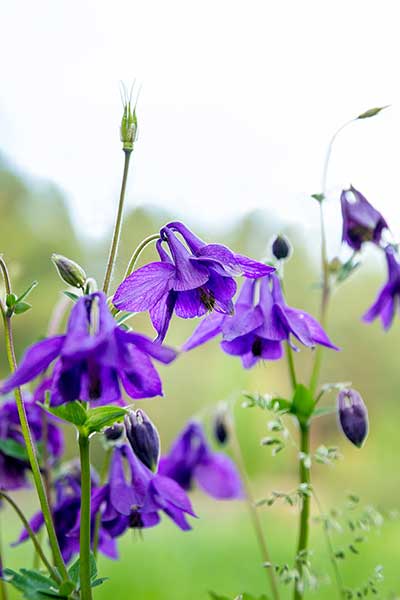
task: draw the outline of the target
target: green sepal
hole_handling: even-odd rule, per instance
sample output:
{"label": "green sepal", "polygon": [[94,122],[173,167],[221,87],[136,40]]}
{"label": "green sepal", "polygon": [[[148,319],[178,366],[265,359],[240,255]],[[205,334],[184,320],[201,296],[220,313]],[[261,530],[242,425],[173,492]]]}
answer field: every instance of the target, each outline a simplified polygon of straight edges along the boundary
{"label": "green sepal", "polygon": [[14,313],[17,314],[22,314],[26,312],[32,308],[32,305],[26,302],[17,302],[14,307]]}
{"label": "green sepal", "polygon": [[69,291],[65,290],[64,292],[63,290],[64,295],[70,299],[74,302],[77,302],[80,298],[80,296],[79,295]]}
{"label": "green sepal", "polygon": [[0,439],[0,451],[9,456],[17,459],[23,461],[28,461],[29,459],[25,446],[10,438],[6,439]]}
{"label": "green sepal", "polygon": [[9,293],[11,294],[7,294],[6,299],[6,306],[11,309],[14,307],[18,299],[17,295],[13,293]]}
{"label": "green sepal", "polygon": [[320,193],[316,193],[311,195],[311,198],[315,199],[317,202],[322,203],[325,199],[325,198],[324,194]]}
{"label": "green sepal", "polygon": [[296,387],[293,398],[291,408],[291,413],[295,414],[299,420],[301,424],[306,424],[313,413],[315,405],[314,399],[310,391],[307,387],[302,384],[298,384]]}

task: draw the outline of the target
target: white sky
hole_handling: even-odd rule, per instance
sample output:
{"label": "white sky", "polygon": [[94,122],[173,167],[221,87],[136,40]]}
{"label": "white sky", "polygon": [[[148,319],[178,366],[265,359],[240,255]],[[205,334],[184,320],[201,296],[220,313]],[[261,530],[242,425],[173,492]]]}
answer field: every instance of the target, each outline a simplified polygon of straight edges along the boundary
{"label": "white sky", "polygon": [[251,209],[265,207],[285,221],[300,221],[311,233],[318,224],[317,208],[307,195],[320,191],[320,177],[327,141],[338,126],[370,107],[389,104],[393,107],[373,119],[353,124],[339,139],[334,151],[329,180],[332,198],[328,219],[333,225],[339,221],[337,192],[351,181],[384,213],[396,233],[400,232],[400,193],[398,181],[400,125],[399,2],[360,0],[311,1],[159,0],[126,1],[118,0],[37,0],[33,2],[15,0],[1,3],[0,65],[1,69],[0,121],[1,149],[23,172],[54,180],[65,191],[74,219],[91,235],[100,235],[110,226],[118,193],[122,163],[118,132],[121,107],[117,82],[137,78],[143,85],[138,112],[140,127],[128,197],[129,206],[148,204],[167,206],[188,222],[227,222]]}

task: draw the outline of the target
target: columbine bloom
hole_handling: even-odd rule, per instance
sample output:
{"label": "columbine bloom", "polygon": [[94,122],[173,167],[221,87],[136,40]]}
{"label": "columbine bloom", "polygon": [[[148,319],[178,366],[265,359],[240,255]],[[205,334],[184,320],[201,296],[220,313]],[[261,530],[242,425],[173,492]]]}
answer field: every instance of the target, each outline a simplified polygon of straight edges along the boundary
{"label": "columbine bloom", "polygon": [[363,444],[368,434],[368,414],[367,409],[360,394],[355,389],[346,389],[339,392],[338,397],[338,415],[340,425],[346,437],[355,445],[360,448]]}
{"label": "columbine bloom", "polygon": [[363,243],[369,241],[379,244],[381,239],[382,233],[388,226],[384,218],[366,199],[358,190],[351,186],[349,190],[343,190],[341,196],[341,204],[343,220],[343,224],[342,241],[346,242],[354,250],[359,251]]}
{"label": "columbine bloom", "polygon": [[[186,519],[186,515],[195,516],[190,501],[182,488],[170,478],[159,474],[155,474],[139,460],[128,444],[114,449],[111,465],[108,484],[97,490],[93,493],[91,507],[93,518],[100,510],[102,526],[112,538],[120,536],[127,528],[140,529],[156,526],[160,521],[159,513],[164,512],[181,530],[190,530],[191,526]],[[125,464],[129,473],[129,480],[125,474]]]}
{"label": "columbine bloom", "polygon": [[189,422],[177,439],[168,454],[161,458],[159,469],[160,473],[175,480],[184,490],[191,490],[195,481],[205,493],[217,499],[234,499],[243,497],[242,483],[236,467],[232,460],[224,454],[213,452],[208,443],[201,425],[196,422]]}
{"label": "columbine bloom", "polygon": [[[20,459],[7,452],[7,443],[17,443],[22,450],[26,447],[21,430],[16,401],[7,401],[0,408],[0,489],[13,490],[29,486],[27,477],[30,467],[28,459]],[[43,443],[43,411],[33,400],[25,399],[24,404],[33,439],[37,443]],[[63,449],[63,438],[62,433],[55,425],[52,417],[48,417],[47,428],[47,451],[51,465],[61,456]]]}
{"label": "columbine bloom", "polygon": [[388,278],[387,282],[380,291],[374,303],[364,315],[363,320],[369,323],[379,316],[385,330],[388,330],[392,324],[396,308],[400,298],[400,264],[393,248],[389,246],[385,250],[388,272]]}
{"label": "columbine bloom", "polygon": [[[77,469],[75,473],[69,473],[56,480],[55,485],[56,499],[53,508],[53,515],[56,533],[60,548],[64,561],[68,563],[74,555],[79,554],[79,535],[81,494],[80,481],[80,473]],[[99,535],[99,543],[98,548],[102,553],[110,558],[117,558],[117,551],[115,542],[109,534],[100,526]],[[36,533],[44,526],[44,518],[42,512],[37,512],[30,521],[31,528]],[[23,542],[29,539],[27,531],[23,530],[15,545]],[[92,477],[92,482],[93,494],[97,493],[96,482]],[[93,538],[95,521],[92,517],[91,533]]]}
{"label": "columbine bloom", "polygon": [[[162,341],[165,337],[173,311],[181,318],[200,317],[213,310],[222,314],[231,314],[233,310],[232,299],[236,291],[236,284],[233,277],[242,275],[249,278],[256,278],[272,272],[273,268],[244,256],[234,253],[225,246],[218,244],[206,244],[181,223],[174,221],[161,229],[157,249],[161,260],[147,265],[133,272],[118,288],[112,302],[118,309],[134,312],[149,311],[154,326],[158,334],[158,340]],[[181,235],[185,244],[177,237],[177,233]]]}
{"label": "columbine bloom", "polygon": [[254,280],[244,282],[235,306],[235,313],[232,317],[221,315],[210,315],[201,323],[183,347],[184,350],[189,350],[222,333],[221,347],[227,354],[240,356],[244,367],[251,368],[261,359],[274,360],[280,359],[282,355],[282,342],[287,341],[293,349],[298,350],[291,340],[292,336],[305,346],[312,347],[318,344],[337,350],[338,349],[330,340],[320,325],[312,316],[305,312],[288,306],[283,295],[279,279],[275,274],[261,278],[259,284],[259,296],[256,300],[256,288],[258,282]]}
{"label": "columbine bloom", "polygon": [[[108,308],[105,294],[97,292],[79,299],[71,311],[66,334],[54,336],[38,342],[27,350],[17,370],[3,385],[0,391],[4,393],[33,379],[48,368],[51,362],[57,359],[52,376],[49,382],[51,405],[56,406],[62,403],[79,399],[85,401],[95,401],[99,404],[121,402],[120,381],[129,396],[133,398],[151,397],[162,394],[162,386],[160,378],[151,361],[151,357],[164,363],[169,363],[176,358],[176,351],[153,342],[145,336],[119,328]],[[97,308],[98,320],[94,317]]]}

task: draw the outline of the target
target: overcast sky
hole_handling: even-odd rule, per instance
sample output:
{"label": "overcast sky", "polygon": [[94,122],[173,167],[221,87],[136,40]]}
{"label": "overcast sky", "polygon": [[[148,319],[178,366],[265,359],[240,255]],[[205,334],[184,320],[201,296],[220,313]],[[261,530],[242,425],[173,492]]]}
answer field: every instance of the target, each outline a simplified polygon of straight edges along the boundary
{"label": "overcast sky", "polygon": [[117,132],[121,113],[118,82],[136,79],[142,84],[138,110],[140,133],[135,152],[128,201],[130,206],[149,204],[166,206],[192,225],[199,222],[227,222],[252,209],[267,208],[283,220],[300,222],[312,232],[318,225],[317,208],[308,196],[319,191],[323,160],[329,138],[343,122],[369,108],[391,103],[392,107],[374,119],[353,124],[339,138],[333,154],[329,179],[331,198],[328,213],[332,227],[339,222],[338,191],[351,182],[385,213],[396,234],[400,231],[400,192],[398,182],[400,146],[399,2],[360,0],[306,1],[162,0],[128,1],[76,0],[41,0],[31,1],[2,2],[0,52],[1,73],[0,118],[1,150],[21,171],[55,181],[64,191],[76,223],[93,236],[102,235],[112,222],[123,160]]}

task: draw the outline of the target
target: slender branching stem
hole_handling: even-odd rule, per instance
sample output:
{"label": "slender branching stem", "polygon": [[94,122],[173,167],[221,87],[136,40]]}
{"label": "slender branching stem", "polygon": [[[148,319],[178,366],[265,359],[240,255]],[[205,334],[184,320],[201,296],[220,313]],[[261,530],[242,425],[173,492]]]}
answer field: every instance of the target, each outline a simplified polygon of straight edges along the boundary
{"label": "slender branching stem", "polygon": [[[100,485],[104,485],[106,481],[110,465],[113,449],[111,448],[107,448],[104,458],[100,473]],[[97,558],[99,541],[99,534],[101,522],[101,513],[99,512],[96,516],[94,533],[93,538],[93,553],[96,559]]]}
{"label": "slender branching stem", "polygon": [[[305,493],[302,498],[302,505],[300,513],[300,524],[296,558],[297,568],[301,578],[303,569],[302,566],[302,561],[305,557],[303,556],[308,547],[309,531],[310,501],[311,499],[309,494]],[[300,423],[300,442],[299,465],[299,473],[300,485],[305,485],[310,486],[311,480],[310,468],[307,464],[306,458],[310,452],[310,428],[308,423]],[[296,582],[294,593],[294,600],[298,600],[304,597],[304,593],[303,586],[298,586]]]}
{"label": "slender branching stem", "polygon": [[271,559],[264,533],[258,509],[255,503],[241,448],[236,431],[235,425],[231,422],[230,431],[230,437],[232,450],[243,482],[246,502],[258,544],[266,573],[268,578],[273,600],[279,600],[280,596],[274,568]]}
{"label": "slender branching stem", "polygon": [[124,149],[124,154],[125,154],[123,175],[118,208],[108,260],[104,279],[103,288],[104,293],[108,295],[113,270],[116,258],[119,242],[121,230],[123,215],[124,204],[129,168],[131,153],[133,151]]}
{"label": "slender branching stem", "polygon": [[91,535],[91,485],[90,462],[90,446],[89,437],[83,432],[79,432],[79,445],[81,473],[81,502],[80,525],[80,578],[81,600],[92,600],[90,561]]}
{"label": "slender branching stem", "polygon": [[154,241],[157,241],[160,237],[159,233],[157,233],[149,236],[142,241],[137,247],[132,255],[127,267],[124,278],[128,277],[133,271],[136,265],[136,263],[141,253],[147,245]]}
{"label": "slender branching stem", "polygon": [[287,341],[286,346],[286,353],[288,366],[291,385],[294,391],[297,385],[297,380],[294,362],[293,351],[291,347]]}
{"label": "slender branching stem", "polygon": [[20,519],[30,538],[35,548],[37,554],[47,569],[51,577],[57,582],[61,582],[61,578],[52,566],[48,560],[36,535],[33,531],[30,525],[28,520],[25,516],[23,512],[12,498],[5,492],[1,490],[0,493],[0,498],[7,502],[13,509],[16,513]]}
{"label": "slender branching stem", "polygon": [[[45,488],[41,474],[40,468],[36,452],[28,422],[22,396],[21,390],[19,387],[15,389],[15,397],[23,436],[30,464],[35,485],[46,526],[55,564],[62,578],[68,581],[68,575],[66,567],[61,554],[49,505]],[[12,317],[8,315],[6,309],[0,300],[0,310],[3,319],[4,325],[6,348],[6,353],[11,373],[15,372],[17,365],[15,353],[11,320]],[[0,268],[2,272],[5,284],[7,294],[11,293],[11,284],[6,265],[3,259],[0,257]]]}
{"label": "slender branching stem", "polygon": [[[8,600],[8,592],[7,588],[6,583],[2,577],[1,576],[0,583],[0,600]],[[4,566],[3,561],[2,542],[1,529],[1,525],[0,527],[0,575],[3,571]]]}

